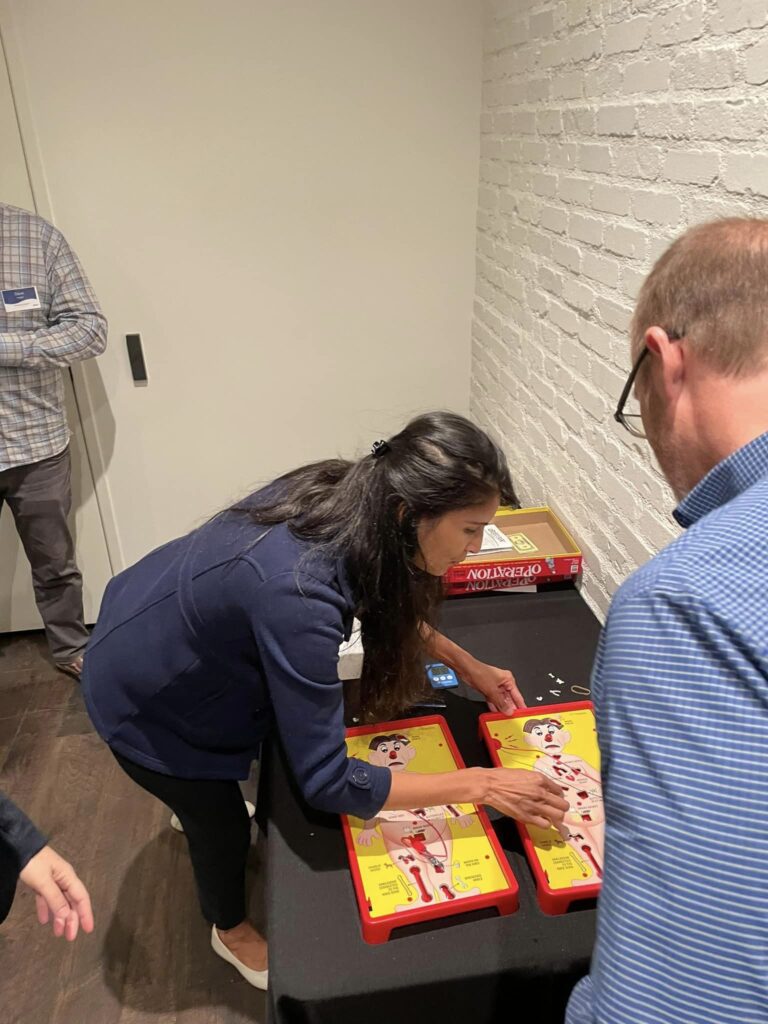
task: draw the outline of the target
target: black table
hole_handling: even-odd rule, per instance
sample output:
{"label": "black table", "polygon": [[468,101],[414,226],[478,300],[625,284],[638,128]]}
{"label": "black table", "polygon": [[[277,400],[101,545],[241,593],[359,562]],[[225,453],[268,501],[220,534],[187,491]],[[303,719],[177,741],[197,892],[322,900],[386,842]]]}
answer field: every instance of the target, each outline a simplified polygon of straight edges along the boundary
{"label": "black table", "polygon": [[[596,928],[594,906],[582,907],[556,918],[543,915],[536,902],[534,885],[513,822],[499,817],[493,822],[520,886],[520,910],[503,919],[491,911],[481,911],[398,930],[387,944],[375,946],[364,943],[339,820],[309,809],[298,794],[279,749],[264,758],[261,803],[267,818],[268,865],[267,902],[270,950],[270,1019],[273,1024],[410,1024],[511,1022],[532,999],[538,1024],[561,1024],[570,989],[587,971]],[[445,633],[482,660],[512,669],[530,706],[585,698],[569,691],[572,685],[587,686],[600,626],[576,590],[569,586],[535,594],[478,595],[446,601],[441,624]],[[444,713],[467,765],[490,764],[478,737],[476,719],[486,706],[449,694],[447,708]]]}

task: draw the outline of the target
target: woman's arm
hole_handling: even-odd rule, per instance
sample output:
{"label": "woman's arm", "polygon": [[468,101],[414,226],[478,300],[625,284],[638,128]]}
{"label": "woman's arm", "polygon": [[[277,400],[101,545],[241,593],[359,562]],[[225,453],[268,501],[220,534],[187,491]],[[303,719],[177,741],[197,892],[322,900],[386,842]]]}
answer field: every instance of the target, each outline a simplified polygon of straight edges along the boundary
{"label": "woman's arm", "polygon": [[[561,820],[567,805],[555,784],[536,773],[524,770],[474,768],[434,775],[395,772],[346,755],[342,686],[337,674],[338,651],[342,636],[342,598],[322,581],[303,574],[299,584],[294,573],[282,573],[261,584],[254,612],[254,627],[277,724],[293,773],[307,801],[320,810],[351,814],[364,820],[372,818],[382,807],[392,810],[454,803],[488,804],[506,814],[543,827]],[[431,638],[440,654],[456,652],[466,653],[436,632]]]}
{"label": "woman's arm", "polygon": [[92,932],[94,925],[89,895],[72,867],[47,845],[44,838],[26,815],[4,794],[0,792],[0,842],[12,852],[21,881],[35,892],[39,923],[46,924],[52,917],[54,936],[64,936],[70,941],[74,940],[81,925],[86,932]]}
{"label": "woman's arm", "polygon": [[489,768],[468,768],[449,773],[427,774],[393,772],[390,791],[383,809],[402,810],[418,807],[463,803],[486,804],[515,819],[544,828],[560,824],[569,806],[559,786],[539,773],[523,769]]}

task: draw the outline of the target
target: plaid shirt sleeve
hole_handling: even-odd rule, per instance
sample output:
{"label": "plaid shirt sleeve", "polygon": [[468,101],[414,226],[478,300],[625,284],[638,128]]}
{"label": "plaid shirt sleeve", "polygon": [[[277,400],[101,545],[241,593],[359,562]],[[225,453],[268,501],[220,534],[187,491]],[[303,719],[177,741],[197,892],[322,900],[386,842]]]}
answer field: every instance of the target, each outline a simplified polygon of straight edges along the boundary
{"label": "plaid shirt sleeve", "polygon": [[75,362],[101,354],[105,350],[107,339],[107,322],[76,255],[60,232],[55,232],[53,243],[46,253],[46,269],[51,291],[51,300],[48,318],[49,326],[31,331],[1,331],[0,336],[0,366],[30,369],[52,367],[64,368]]}

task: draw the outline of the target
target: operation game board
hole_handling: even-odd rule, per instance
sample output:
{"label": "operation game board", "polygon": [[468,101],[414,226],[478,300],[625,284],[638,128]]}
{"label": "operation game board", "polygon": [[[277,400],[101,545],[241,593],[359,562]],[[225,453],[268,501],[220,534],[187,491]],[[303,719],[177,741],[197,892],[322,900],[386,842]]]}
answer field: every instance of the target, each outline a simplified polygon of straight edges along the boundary
{"label": "operation game board", "polygon": [[[386,942],[394,928],[491,906],[501,914],[513,913],[518,907],[518,886],[485,812],[472,804],[448,804],[397,811],[382,811],[368,822],[348,815],[342,818],[349,859],[365,940],[372,943]],[[373,764],[388,767],[392,772],[439,773],[465,767],[446,722],[440,715],[349,729],[347,733],[348,754]]]}
{"label": "operation game board", "polygon": [[520,710],[510,717],[499,714],[485,714],[480,717],[480,733],[495,764],[502,767],[540,771],[561,786],[570,808],[561,831],[517,823],[529,862],[536,880],[539,903],[546,914],[564,913],[572,902],[595,897],[599,894],[603,870],[604,814],[600,773],[600,759],[592,704],[587,701]]}

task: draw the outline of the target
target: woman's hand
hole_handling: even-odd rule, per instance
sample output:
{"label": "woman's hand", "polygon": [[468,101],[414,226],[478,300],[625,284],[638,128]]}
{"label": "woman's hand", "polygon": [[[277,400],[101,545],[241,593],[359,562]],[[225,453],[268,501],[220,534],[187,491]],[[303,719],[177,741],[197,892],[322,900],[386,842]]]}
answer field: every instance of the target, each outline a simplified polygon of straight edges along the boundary
{"label": "woman's hand", "polygon": [[473,659],[469,667],[461,673],[461,678],[484,696],[489,705],[507,715],[511,715],[515,710],[527,707],[517,686],[515,678],[511,671],[493,666]]}
{"label": "woman's hand", "polygon": [[436,662],[441,662],[452,668],[462,680],[483,695],[494,710],[499,710],[510,716],[516,709],[526,707],[516,683],[514,675],[508,670],[483,663],[433,628],[422,625],[422,633],[427,650]]}
{"label": "woman's hand", "polygon": [[561,787],[539,772],[527,769],[494,768],[489,770],[488,789],[484,802],[501,812],[526,824],[530,824],[546,829],[552,826],[559,829],[570,804],[563,798]]}
{"label": "woman's hand", "polygon": [[45,846],[28,862],[20,874],[21,881],[35,893],[38,919],[41,924],[47,924],[52,915],[53,933],[57,937],[65,936],[68,941],[74,941],[80,926],[88,933],[93,932],[94,922],[89,894],[72,866],[61,857],[49,846]]}

